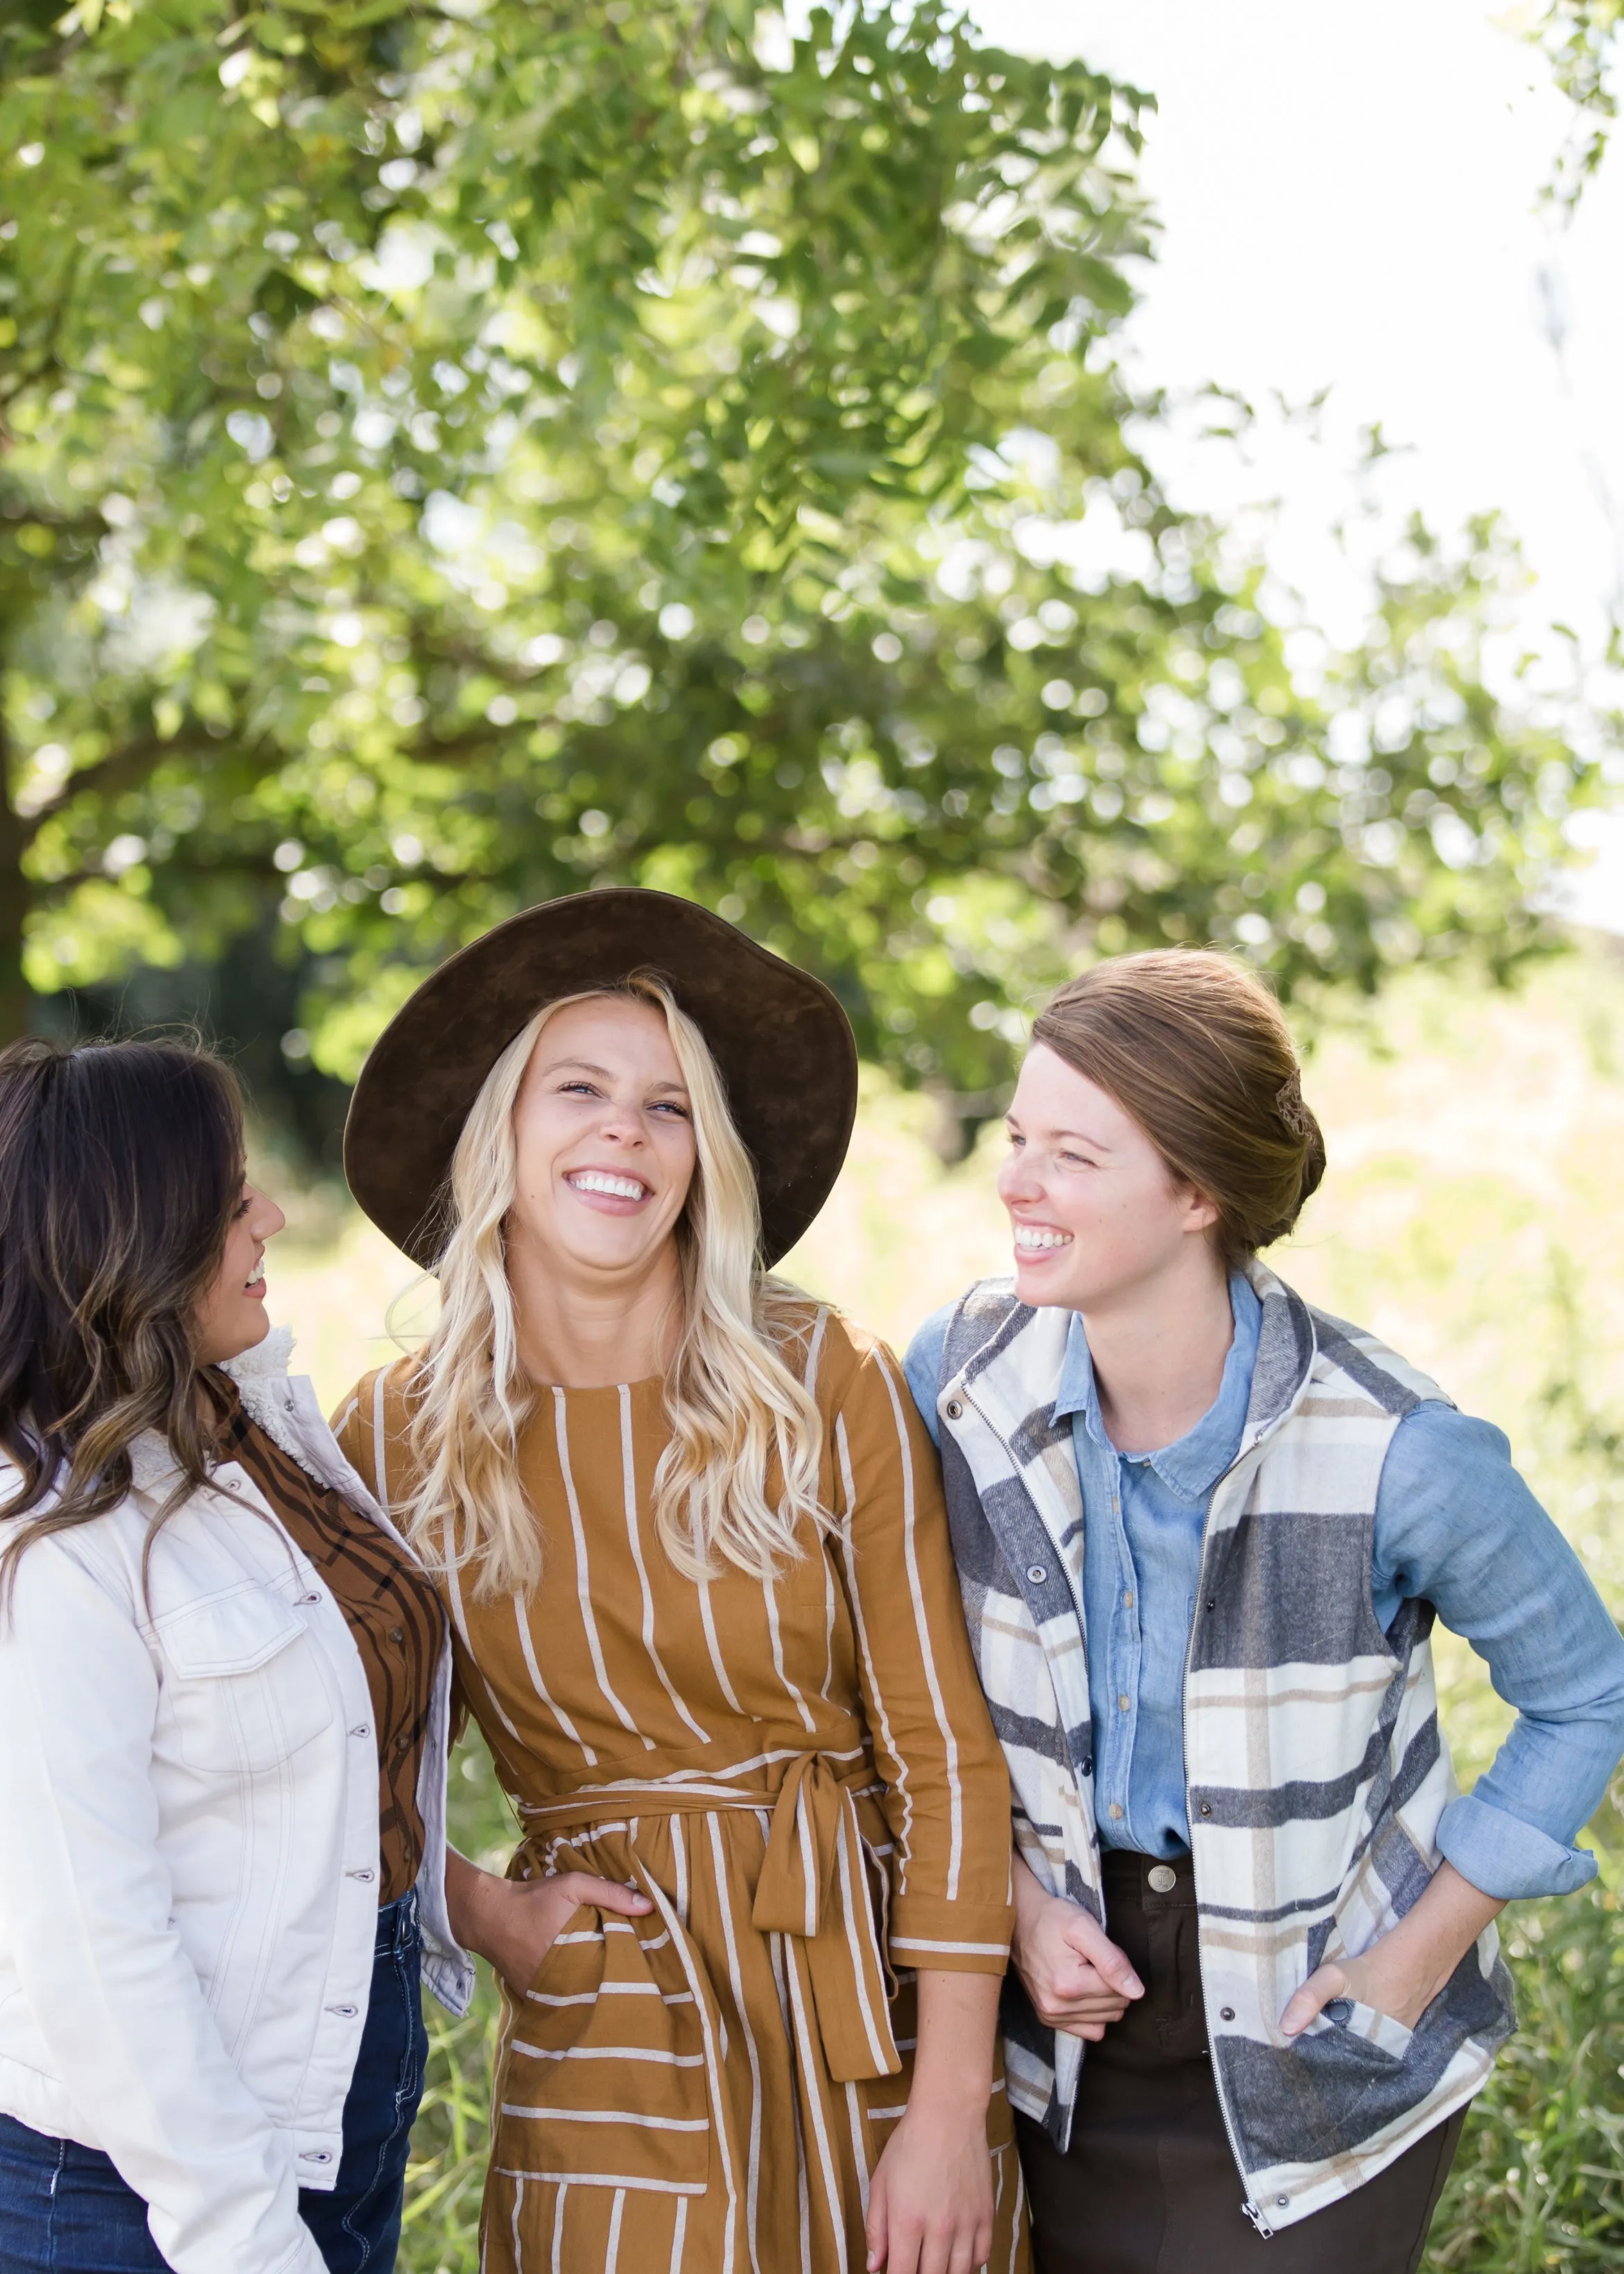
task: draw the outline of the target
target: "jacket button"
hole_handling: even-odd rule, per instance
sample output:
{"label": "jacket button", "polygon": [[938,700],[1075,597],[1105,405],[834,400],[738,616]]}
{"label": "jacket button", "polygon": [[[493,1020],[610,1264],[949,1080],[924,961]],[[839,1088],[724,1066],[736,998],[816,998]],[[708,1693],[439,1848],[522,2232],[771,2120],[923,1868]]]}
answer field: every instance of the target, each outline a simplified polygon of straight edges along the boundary
{"label": "jacket button", "polygon": [[1213,1812],[1212,1804],[1207,1802],[1202,1802],[1199,1806],[1199,1814],[1205,1818],[1210,1818]]}
{"label": "jacket button", "polygon": [[403,1629],[398,1626],[393,1626],[388,1630],[388,1638],[393,1644],[399,1645],[403,1644],[404,1638]]}
{"label": "jacket button", "polygon": [[1225,2006],[1221,2010],[1221,2019],[1228,2023],[1234,2021],[1236,2017],[1235,2010],[1232,2007]]}
{"label": "jacket button", "polygon": [[946,1418],[952,1419],[961,1419],[963,1409],[962,1404],[957,1400],[951,1400],[944,1408]]}
{"label": "jacket button", "polygon": [[1275,2199],[1276,2207],[1283,2209],[1289,2206],[1289,2196],[1284,2194],[1278,2194]]}
{"label": "jacket button", "polygon": [[1207,1599],[1207,1608],[1209,1614],[1215,1612],[1216,1607],[1215,1599]]}
{"label": "jacket button", "polygon": [[1041,1564],[1033,1564],[1027,1568],[1026,1576],[1028,1581],[1034,1585],[1041,1585],[1046,1581],[1048,1575],[1046,1567]]}

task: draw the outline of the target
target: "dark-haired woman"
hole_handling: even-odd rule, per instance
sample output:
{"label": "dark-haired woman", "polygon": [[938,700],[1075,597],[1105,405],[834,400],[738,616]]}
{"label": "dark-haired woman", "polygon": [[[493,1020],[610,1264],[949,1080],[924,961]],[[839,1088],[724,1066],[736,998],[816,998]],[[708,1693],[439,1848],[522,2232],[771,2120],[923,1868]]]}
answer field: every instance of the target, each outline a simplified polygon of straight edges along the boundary
{"label": "dark-haired woman", "polygon": [[[1012,1220],[1015,1279],[984,1282],[921,1329],[909,1354],[910,1383],[940,1442],[968,1622],[1015,1789],[1017,1925],[1005,2016],[1007,2060],[1042,2274],[1411,2274],[1470,2101],[1515,2021],[1492,1922],[1506,1900],[1575,1889],[1596,1868],[1575,1843],[1624,1746],[1624,1645],[1575,1557],[1510,1465],[1506,1440],[1366,1332],[1315,1311],[1256,1258],[1290,1229],[1325,1161],[1284,1021],[1266,990],[1223,957],[1191,951],[1106,961],[1062,990],[1039,1020],[1011,1107],[1001,1193]],[[1489,1773],[1460,1797],[1439,1727],[1428,1637],[1435,1614],[1471,1642],[1519,1718]]]}
{"label": "dark-haired woman", "polygon": [[286,1337],[267,1339],[263,1248],[284,1219],[245,1179],[240,1103],[228,1073],[206,1055],[162,1042],[61,1048],[40,1041],[0,1052],[0,2263],[9,2274],[337,2274],[394,2264],[408,2135],[423,2081],[419,1968],[454,2011],[466,2004],[469,1972],[445,1917],[443,1788],[449,1678],[445,1627],[432,1588],[337,1448],[307,1382],[286,1377]]}

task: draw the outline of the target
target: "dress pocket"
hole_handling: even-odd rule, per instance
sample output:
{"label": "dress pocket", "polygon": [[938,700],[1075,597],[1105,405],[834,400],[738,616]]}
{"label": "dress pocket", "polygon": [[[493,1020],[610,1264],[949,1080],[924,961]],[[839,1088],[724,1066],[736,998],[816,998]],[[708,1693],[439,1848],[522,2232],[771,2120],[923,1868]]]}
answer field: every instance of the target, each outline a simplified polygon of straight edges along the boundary
{"label": "dress pocket", "polygon": [[502,2172],[530,2178],[698,2194],[709,2180],[710,2120],[704,2028],[679,1946],[658,1913],[634,1922],[585,1907],[576,1911],[549,1948],[529,1988],[513,1999],[500,2066],[492,2160]]}
{"label": "dress pocket", "polygon": [[206,1599],[161,1619],[154,1629],[165,1664],[165,1685],[180,1756],[188,1766],[207,1773],[264,1773],[276,1767],[330,1728],[335,1715],[322,1669],[293,1608],[268,1588],[251,1584]]}

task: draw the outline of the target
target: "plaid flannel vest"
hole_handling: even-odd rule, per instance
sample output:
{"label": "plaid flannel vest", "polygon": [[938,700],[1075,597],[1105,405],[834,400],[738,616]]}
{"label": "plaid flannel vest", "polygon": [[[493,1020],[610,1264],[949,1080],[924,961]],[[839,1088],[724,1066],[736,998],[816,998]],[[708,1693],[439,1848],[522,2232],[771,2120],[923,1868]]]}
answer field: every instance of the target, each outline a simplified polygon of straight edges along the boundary
{"label": "plaid flannel vest", "polygon": [[[1291,1994],[1327,1955],[1358,1954],[1410,1909],[1440,1863],[1435,1828],[1456,1787],[1437,1715],[1427,1603],[1408,1600],[1386,1634],[1376,1624],[1370,1590],[1373,1531],[1381,1468],[1399,1420],[1441,1391],[1367,1333],[1312,1309],[1272,1272],[1252,1266],[1263,1316],[1250,1406],[1238,1457],[1214,1490],[1184,1680],[1185,1775],[1209,2044],[1249,2216],[1267,2235],[1371,2180],[1480,2088],[1515,2019],[1509,1981],[1491,1926],[1412,2030],[1351,2001],[1337,2001],[1297,2040],[1283,2038],[1278,2019]],[[978,1284],[958,1307],[944,1345],[938,1403],[947,1500],[967,1621],[982,1685],[1010,1766],[1017,1849],[1041,1883],[1102,1917],[1086,1636],[1081,1621],[1084,1517],[1070,1421],[1052,1418],[1071,1314],[1023,1307],[1005,1279]],[[1003,2007],[1011,2100],[1066,2145],[1084,2044],[1042,2026],[1011,1970]]]}

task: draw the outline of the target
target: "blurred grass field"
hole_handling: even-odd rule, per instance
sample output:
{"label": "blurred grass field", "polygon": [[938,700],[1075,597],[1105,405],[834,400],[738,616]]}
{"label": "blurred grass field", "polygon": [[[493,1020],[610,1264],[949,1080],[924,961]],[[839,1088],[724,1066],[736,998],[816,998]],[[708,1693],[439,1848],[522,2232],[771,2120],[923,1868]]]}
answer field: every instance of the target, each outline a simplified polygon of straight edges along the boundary
{"label": "blurred grass field", "polygon": [[[1369,1327],[1438,1378],[1456,1402],[1504,1428],[1519,1465],[1582,1555],[1616,1616],[1624,1598],[1624,953],[1595,945],[1540,968],[1509,993],[1421,973],[1318,1033],[1304,1083],[1327,1133],[1330,1170],[1296,1238],[1268,1260],[1315,1302]],[[1611,1809],[1590,1834],[1604,1864],[1598,1886],[1565,1903],[1515,1905],[1505,1923],[1525,2025],[1472,2116],[1426,2265],[1485,2274],[1624,2268],[1624,1945],[1619,1931],[1624,1826]],[[867,1081],[851,1159],[829,1206],[783,1269],[900,1347],[921,1319],[976,1277],[1007,1269],[1005,1225],[992,1187],[1002,1133],[989,1128],[970,1159],[947,1169],[929,1148],[930,1103]],[[298,1357],[330,1404],[363,1372],[395,1354],[384,1314],[417,1278],[405,1260],[330,1192],[282,1193],[273,1161],[260,1170],[288,1206],[290,1225],[270,1255],[273,1315],[295,1328]],[[485,1994],[472,2016],[455,2028],[440,2024],[401,2262],[410,2274],[473,2274],[493,2011]],[[1469,1650],[1441,1635],[1438,1653],[1445,1716],[1462,1781],[1469,1785],[1491,1759],[1509,1718]],[[462,1845],[506,1857],[507,1812],[476,1745],[457,1764],[454,1817]],[[432,1290],[420,1284],[396,1317],[426,1318]]]}

